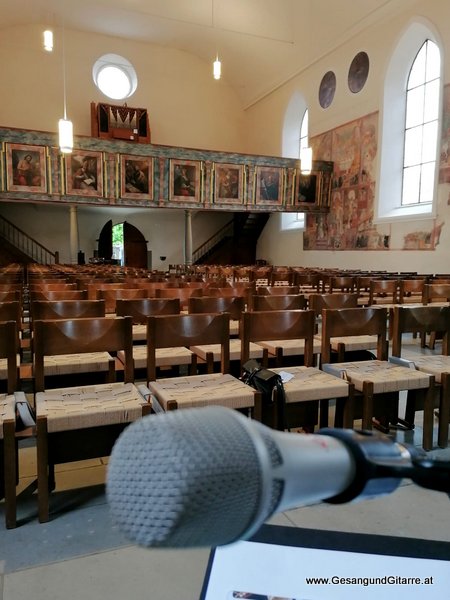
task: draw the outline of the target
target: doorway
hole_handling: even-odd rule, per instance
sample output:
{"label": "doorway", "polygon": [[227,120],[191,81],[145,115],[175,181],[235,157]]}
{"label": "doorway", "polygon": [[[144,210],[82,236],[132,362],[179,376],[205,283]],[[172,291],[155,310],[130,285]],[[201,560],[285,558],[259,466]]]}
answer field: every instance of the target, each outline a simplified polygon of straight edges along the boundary
{"label": "doorway", "polygon": [[111,219],[104,226],[101,231],[98,241],[98,256],[106,261],[115,260],[120,260],[121,266],[128,266],[138,268],[147,268],[147,241],[139,230],[134,226],[126,222],[121,223],[113,226]]}

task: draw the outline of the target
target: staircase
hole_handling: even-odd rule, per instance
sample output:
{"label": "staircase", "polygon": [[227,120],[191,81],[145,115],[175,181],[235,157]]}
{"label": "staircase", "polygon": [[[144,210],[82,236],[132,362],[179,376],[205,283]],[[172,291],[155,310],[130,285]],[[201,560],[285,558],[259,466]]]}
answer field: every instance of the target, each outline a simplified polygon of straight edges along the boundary
{"label": "staircase", "polygon": [[7,219],[0,215],[0,264],[7,264],[14,262],[22,264],[37,263],[49,265],[60,262],[58,252],[53,252],[29,236],[23,231]]}
{"label": "staircase", "polygon": [[256,247],[258,239],[266,224],[271,213],[235,213],[233,219],[226,224],[215,234],[193,252],[193,264],[255,264],[256,260]]}

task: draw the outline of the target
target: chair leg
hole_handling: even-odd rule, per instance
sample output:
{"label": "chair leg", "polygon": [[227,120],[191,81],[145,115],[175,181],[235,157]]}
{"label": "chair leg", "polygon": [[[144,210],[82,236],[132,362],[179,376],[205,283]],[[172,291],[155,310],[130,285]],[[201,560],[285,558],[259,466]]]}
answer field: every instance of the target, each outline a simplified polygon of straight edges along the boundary
{"label": "chair leg", "polygon": [[440,403],[439,414],[438,437],[438,446],[445,449],[448,445],[449,426],[450,416],[450,373],[442,373],[441,376]]}
{"label": "chair leg", "polygon": [[433,448],[433,416],[434,402],[435,380],[434,376],[430,376],[430,380],[428,389],[422,391],[424,398],[423,430],[423,443],[422,443],[424,450],[428,451]]}
{"label": "chair leg", "polygon": [[37,425],[37,468],[38,490],[38,517],[40,523],[49,522],[49,487],[48,464],[48,443],[47,418],[38,418]]}
{"label": "chair leg", "polygon": [[7,529],[11,529],[16,527],[16,494],[17,472],[17,445],[15,437],[15,423],[13,422],[4,424],[4,437],[3,442],[4,464],[4,469],[5,487],[4,491],[5,503],[5,524]]}
{"label": "chair leg", "polygon": [[374,398],[373,387],[373,383],[365,381],[363,384],[363,404],[362,427],[363,429],[370,430],[372,429],[373,409]]}

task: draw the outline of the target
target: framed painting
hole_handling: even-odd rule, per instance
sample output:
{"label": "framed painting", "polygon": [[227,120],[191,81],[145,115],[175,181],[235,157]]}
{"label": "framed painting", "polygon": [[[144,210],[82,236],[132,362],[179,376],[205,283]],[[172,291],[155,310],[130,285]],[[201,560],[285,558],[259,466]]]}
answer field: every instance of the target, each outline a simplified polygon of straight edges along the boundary
{"label": "framed painting", "polygon": [[66,192],[71,195],[90,196],[103,196],[103,157],[102,152],[74,150],[73,153],[65,157],[66,173]]}
{"label": "framed painting", "polygon": [[282,204],[283,200],[283,169],[279,167],[256,167],[256,204]]}
{"label": "framed painting", "polygon": [[169,200],[177,202],[200,202],[201,196],[201,161],[171,159],[170,163],[169,184]]}
{"label": "framed painting", "polygon": [[296,183],[295,200],[294,204],[299,207],[306,206],[304,207],[318,206],[320,197],[319,192],[319,183],[320,173],[312,171],[310,174],[306,175],[298,173]]}
{"label": "framed painting", "polygon": [[149,157],[141,157],[133,155],[120,155],[120,196],[124,198],[148,200],[153,200],[153,158]]}
{"label": "framed painting", "polygon": [[47,193],[47,185],[46,148],[43,146],[38,146],[18,144],[6,144],[6,189],[9,191],[18,191],[36,193]]}
{"label": "framed painting", "polygon": [[228,204],[242,204],[244,199],[244,166],[240,165],[224,163],[214,163],[214,202]]}

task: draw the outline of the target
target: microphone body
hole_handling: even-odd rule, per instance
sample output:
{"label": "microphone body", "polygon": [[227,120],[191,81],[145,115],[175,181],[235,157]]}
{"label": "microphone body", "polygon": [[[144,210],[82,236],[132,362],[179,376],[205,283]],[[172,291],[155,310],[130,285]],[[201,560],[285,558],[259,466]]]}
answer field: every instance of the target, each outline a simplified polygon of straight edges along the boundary
{"label": "microphone body", "polygon": [[346,502],[358,497],[378,496],[392,491],[400,484],[400,478],[411,471],[411,454],[405,447],[395,443],[388,437],[350,430],[323,430],[317,434],[300,434],[275,431],[233,410],[221,407],[208,407],[174,411],[159,415],[150,415],[135,422],[125,429],[114,446],[108,466],[107,495],[113,518],[128,538],[140,545],[148,547],[182,547],[223,545],[251,537],[273,513],[321,501]]}

